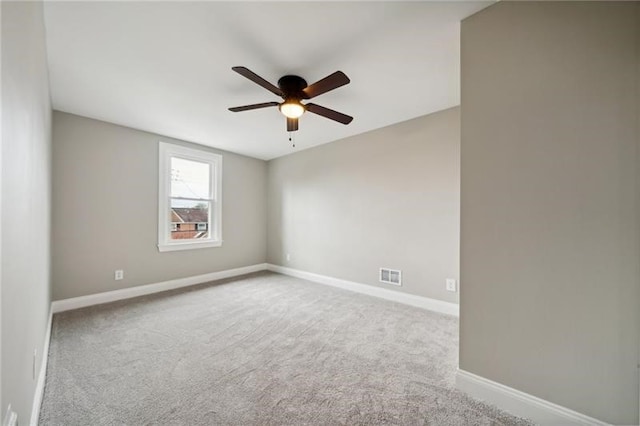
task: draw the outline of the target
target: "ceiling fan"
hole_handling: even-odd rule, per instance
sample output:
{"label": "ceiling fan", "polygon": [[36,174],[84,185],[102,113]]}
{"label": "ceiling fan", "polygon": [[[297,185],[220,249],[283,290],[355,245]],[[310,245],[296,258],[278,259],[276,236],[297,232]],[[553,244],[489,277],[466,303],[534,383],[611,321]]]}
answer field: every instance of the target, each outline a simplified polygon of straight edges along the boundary
{"label": "ceiling fan", "polygon": [[229,108],[233,112],[238,112],[268,107],[278,106],[280,110],[287,120],[287,131],[292,132],[298,130],[298,118],[307,111],[311,112],[346,125],[352,121],[353,117],[321,106],[313,103],[302,104],[302,100],[310,99],[347,84],[351,81],[343,72],[338,71],[310,85],[301,77],[294,75],[285,75],[278,80],[278,87],[272,84],[245,67],[235,66],[232,70],[284,99],[284,102],[268,102]]}

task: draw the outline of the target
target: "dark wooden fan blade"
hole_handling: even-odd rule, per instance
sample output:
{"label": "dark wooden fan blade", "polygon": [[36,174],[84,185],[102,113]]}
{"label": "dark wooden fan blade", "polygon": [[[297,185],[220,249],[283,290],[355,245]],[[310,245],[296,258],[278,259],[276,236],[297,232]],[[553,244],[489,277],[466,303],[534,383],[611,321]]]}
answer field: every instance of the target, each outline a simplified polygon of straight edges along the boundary
{"label": "dark wooden fan blade", "polygon": [[291,118],[287,117],[287,130],[288,132],[297,131],[298,129],[298,118]]}
{"label": "dark wooden fan blade", "polygon": [[353,117],[344,114],[312,103],[309,103],[305,105],[307,111],[320,115],[324,117],[341,123],[346,125],[350,123],[353,119]]}
{"label": "dark wooden fan blade", "polygon": [[256,109],[274,106],[276,106],[280,104],[277,102],[267,102],[265,103],[255,104],[229,108],[230,111],[234,112],[238,112]]}
{"label": "dark wooden fan blade", "polygon": [[231,69],[236,72],[257,84],[277,95],[282,97],[283,93],[279,88],[256,74],[247,68],[242,66],[236,66]]}
{"label": "dark wooden fan blade", "polygon": [[303,89],[305,95],[305,99],[310,99],[317,96],[342,86],[347,84],[351,81],[342,71],[337,71],[332,74],[318,81]]}

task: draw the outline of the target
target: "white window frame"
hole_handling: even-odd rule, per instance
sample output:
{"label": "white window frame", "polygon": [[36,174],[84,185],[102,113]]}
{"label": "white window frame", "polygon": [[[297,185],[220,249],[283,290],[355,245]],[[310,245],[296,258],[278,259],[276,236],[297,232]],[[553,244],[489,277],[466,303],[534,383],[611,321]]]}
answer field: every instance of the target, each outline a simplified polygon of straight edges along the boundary
{"label": "white window frame", "polygon": [[[159,141],[159,190],[158,213],[158,248],[160,252],[203,248],[218,247],[222,246],[222,156],[208,151],[191,148]],[[171,235],[171,157],[173,157],[210,164],[210,184],[211,198],[201,200],[211,203],[209,211],[209,237],[204,239],[172,240]]]}

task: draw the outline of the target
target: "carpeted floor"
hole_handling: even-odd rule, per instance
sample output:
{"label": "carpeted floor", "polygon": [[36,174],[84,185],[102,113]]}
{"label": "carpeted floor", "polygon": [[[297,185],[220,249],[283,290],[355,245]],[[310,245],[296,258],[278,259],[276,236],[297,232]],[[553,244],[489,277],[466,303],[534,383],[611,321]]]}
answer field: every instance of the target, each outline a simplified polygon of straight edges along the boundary
{"label": "carpeted floor", "polygon": [[465,396],[454,388],[458,338],[457,319],[442,315],[273,273],[259,273],[240,278],[58,314],[54,317],[45,392],[40,419],[40,425],[371,425],[524,425],[529,423]]}

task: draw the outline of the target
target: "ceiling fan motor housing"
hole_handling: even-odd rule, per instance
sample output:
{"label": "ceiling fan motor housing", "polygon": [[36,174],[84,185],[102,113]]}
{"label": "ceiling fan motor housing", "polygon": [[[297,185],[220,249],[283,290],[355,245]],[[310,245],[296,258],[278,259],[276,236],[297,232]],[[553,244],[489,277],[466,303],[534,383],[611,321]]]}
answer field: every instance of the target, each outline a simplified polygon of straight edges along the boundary
{"label": "ceiling fan motor housing", "polygon": [[284,94],[283,98],[286,100],[293,99],[299,100],[308,98],[307,97],[303,90],[307,87],[307,82],[301,77],[294,75],[285,75],[278,80],[278,85]]}

